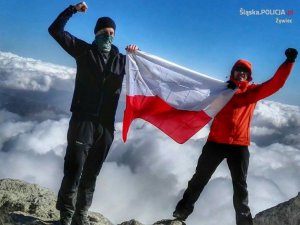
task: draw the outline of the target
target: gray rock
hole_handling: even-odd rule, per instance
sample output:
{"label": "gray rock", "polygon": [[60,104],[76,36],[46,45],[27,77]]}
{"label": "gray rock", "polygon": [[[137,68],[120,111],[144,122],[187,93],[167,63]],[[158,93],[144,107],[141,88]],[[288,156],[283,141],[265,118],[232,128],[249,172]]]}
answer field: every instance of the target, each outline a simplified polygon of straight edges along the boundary
{"label": "gray rock", "polygon": [[153,225],[187,225],[183,222],[181,221],[174,219],[176,220],[165,219],[167,220],[161,220],[154,223]]}
{"label": "gray rock", "polygon": [[300,194],[299,192],[298,196],[276,206],[261,212],[256,215],[254,219],[254,225],[300,225]]}
{"label": "gray rock", "polygon": [[99,213],[93,212],[89,212],[89,215],[88,215],[90,222],[91,225],[113,225],[111,221],[110,221],[101,214]]}
{"label": "gray rock", "polygon": [[[19,180],[7,179],[2,179],[0,182],[0,225],[58,225],[59,211],[55,209],[56,199],[56,194],[51,191],[47,189],[34,184],[30,184]],[[89,212],[89,217],[91,225],[113,225],[110,221],[98,213],[93,212]]]}
{"label": "gray rock", "polygon": [[133,219],[132,220],[123,222],[120,224],[117,225],[144,225],[139,222]]}
{"label": "gray rock", "polygon": [[29,184],[22,181],[9,179],[0,180],[0,211],[7,213],[20,212],[36,217],[43,218],[49,220],[58,220],[58,212],[55,208],[56,197],[54,193],[47,189],[39,187],[38,185],[33,184]]}
{"label": "gray rock", "polygon": [[[34,184],[30,184],[19,180],[5,179],[0,180],[0,225],[58,225],[59,212],[55,209],[56,199],[56,194],[47,189]],[[254,225],[300,225],[300,192],[297,197],[257,214],[254,219]],[[91,225],[113,225],[110,221],[98,213],[93,212],[89,212],[89,217]],[[177,220],[161,220],[154,223],[153,225],[185,225],[185,223]],[[120,224],[118,225],[144,225],[134,219]]]}
{"label": "gray rock", "polygon": [[[154,225],[185,225],[185,223],[177,220],[164,219],[159,221],[158,221],[153,224]],[[132,220],[124,222],[120,224],[117,225],[144,225],[139,222],[135,220]]]}

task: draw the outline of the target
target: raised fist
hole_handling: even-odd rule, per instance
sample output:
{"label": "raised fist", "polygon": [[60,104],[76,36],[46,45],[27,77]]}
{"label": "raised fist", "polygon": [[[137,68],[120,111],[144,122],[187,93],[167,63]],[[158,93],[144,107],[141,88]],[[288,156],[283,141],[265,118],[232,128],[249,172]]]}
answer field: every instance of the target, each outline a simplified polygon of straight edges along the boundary
{"label": "raised fist", "polygon": [[75,6],[75,7],[78,12],[86,12],[88,8],[87,4],[83,1],[84,2],[77,3]]}
{"label": "raised fist", "polygon": [[289,62],[295,62],[295,60],[297,56],[298,53],[296,49],[292,48],[288,48],[287,50],[286,48],[285,54],[287,58],[286,61]]}

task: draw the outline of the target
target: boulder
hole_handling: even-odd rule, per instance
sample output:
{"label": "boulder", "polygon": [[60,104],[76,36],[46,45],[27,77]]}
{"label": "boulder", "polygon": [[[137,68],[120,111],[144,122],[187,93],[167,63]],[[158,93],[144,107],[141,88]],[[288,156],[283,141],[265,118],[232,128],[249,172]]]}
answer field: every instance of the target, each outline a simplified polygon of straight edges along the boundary
{"label": "boulder", "polygon": [[300,225],[300,193],[298,193],[298,196],[271,208],[263,211],[257,214],[254,219],[254,225]]}
{"label": "boulder", "polygon": [[[59,211],[55,207],[57,195],[48,189],[39,186],[35,184],[30,184],[23,181],[10,179],[2,179],[0,182],[0,224],[3,225],[58,225],[59,215]],[[100,214],[93,212],[89,212],[89,219],[92,225],[113,225],[109,220]]]}

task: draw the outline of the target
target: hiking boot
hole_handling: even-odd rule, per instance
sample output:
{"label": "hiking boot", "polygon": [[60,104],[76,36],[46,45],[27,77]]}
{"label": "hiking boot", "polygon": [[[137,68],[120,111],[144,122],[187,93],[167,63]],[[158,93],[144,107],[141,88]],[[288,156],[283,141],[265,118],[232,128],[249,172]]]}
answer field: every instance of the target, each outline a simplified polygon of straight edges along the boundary
{"label": "hiking boot", "polygon": [[90,225],[90,223],[88,218],[88,214],[85,210],[84,212],[75,212],[75,215],[74,213],[71,225]]}
{"label": "hiking boot", "polygon": [[185,221],[186,220],[188,216],[184,213],[179,211],[174,211],[173,213],[173,217],[180,221]]}
{"label": "hiking boot", "polygon": [[60,211],[60,221],[59,219],[60,225],[70,225],[72,220],[73,212],[67,211]]}

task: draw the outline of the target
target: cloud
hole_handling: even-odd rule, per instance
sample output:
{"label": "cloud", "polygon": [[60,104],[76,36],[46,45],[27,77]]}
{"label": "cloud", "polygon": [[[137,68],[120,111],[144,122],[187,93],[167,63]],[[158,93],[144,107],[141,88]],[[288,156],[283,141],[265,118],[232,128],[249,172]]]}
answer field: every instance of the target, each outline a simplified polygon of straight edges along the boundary
{"label": "cloud", "polygon": [[10,53],[0,52],[0,107],[4,108],[11,112],[17,113],[26,118],[36,119],[45,117],[56,119],[69,114],[68,110],[71,99],[74,86],[75,69],[56,65],[28,58],[24,58]]}
{"label": "cloud", "polygon": [[[54,65],[31,59],[22,58],[13,54],[0,52],[0,178],[10,177],[32,182],[57,191],[61,182],[69,116],[68,109],[71,100],[74,82],[74,69]],[[109,154],[98,179],[92,210],[102,213],[115,223],[134,218],[139,220],[145,224],[150,224],[157,220],[171,217],[173,211],[195,169],[197,161],[209,131],[208,125],[183,145],[179,145],[164,134],[151,125],[141,120],[135,120],[129,132],[128,141],[124,144],[121,138],[121,122],[116,123],[115,139]],[[262,210],[271,207],[296,195],[300,189],[300,178],[298,174],[300,169],[300,107],[269,101],[263,101],[257,105],[251,129],[252,141],[250,148],[251,155],[248,178],[249,200],[253,215]],[[210,225],[219,225],[221,220],[223,225],[229,225],[234,224],[235,218],[232,202],[232,189],[230,173],[224,160],[218,168],[198,200],[193,214],[188,218],[187,223],[191,225],[205,224]],[[125,103],[121,101],[117,117],[120,122]]]}
{"label": "cloud", "polygon": [[57,90],[61,89],[65,89],[67,83],[62,82],[65,80],[66,81],[73,79],[75,73],[75,69],[67,67],[52,64],[29,58],[25,58],[15,55],[11,53],[0,52],[0,69],[1,73],[0,80],[0,87],[8,87],[14,89],[28,90],[35,91],[47,91],[51,88],[55,88]]}
{"label": "cloud", "polygon": [[[0,51],[0,107],[29,119],[39,120],[43,120],[43,118],[58,119],[63,117],[70,116],[69,109],[74,88],[76,70],[73,68],[61,66],[29,58],[24,58],[11,53],[3,52]],[[119,102],[120,106],[116,118],[117,123],[122,120],[124,105],[124,95]]]}
{"label": "cloud", "polygon": [[4,123],[0,125],[1,135],[0,144],[2,151],[7,152],[33,152],[39,154],[45,154],[51,151],[58,155],[62,155],[65,146],[65,142],[68,122],[69,119],[65,118],[57,121],[46,120],[42,122],[29,121],[25,122],[19,121],[9,121]]}
{"label": "cloud", "polygon": [[300,132],[300,111],[299,106],[287,105],[281,103],[277,103],[270,101],[263,101],[257,105],[254,116],[251,129],[252,141],[259,145],[263,146],[268,145],[275,143],[282,143],[286,145],[296,145],[299,149],[300,145],[300,140],[298,137]]}

